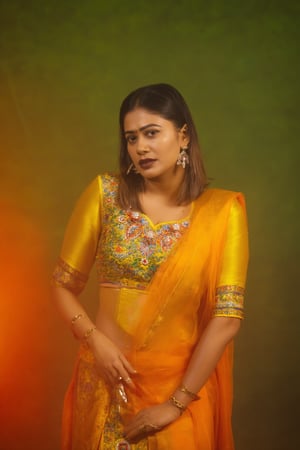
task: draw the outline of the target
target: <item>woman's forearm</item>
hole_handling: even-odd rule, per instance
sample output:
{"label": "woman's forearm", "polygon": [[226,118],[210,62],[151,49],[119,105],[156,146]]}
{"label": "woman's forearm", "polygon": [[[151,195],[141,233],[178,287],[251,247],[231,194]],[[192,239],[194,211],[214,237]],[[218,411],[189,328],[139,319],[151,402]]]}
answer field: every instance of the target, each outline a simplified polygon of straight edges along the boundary
{"label": "woman's forearm", "polygon": [[85,337],[89,330],[90,330],[96,326],[88,316],[85,310],[75,295],[70,291],[62,287],[53,287],[53,299],[57,310],[64,321],[78,339],[81,339]]}
{"label": "woman's forearm", "polygon": [[[194,351],[186,371],[182,379],[182,385],[186,387],[190,392],[197,393],[205,383],[215,368],[226,346],[236,335],[240,327],[240,320],[235,318],[215,317],[209,323]],[[175,393],[177,399],[186,407],[192,399],[189,395],[177,389]]]}
{"label": "woman's forearm", "polygon": [[59,287],[53,287],[54,301],[59,312],[63,319],[67,324],[78,339],[87,341],[92,352],[93,352],[99,372],[105,379],[113,385],[121,378],[128,385],[134,387],[134,384],[131,378],[136,372],[135,370],[123,354],[121,350],[104,334],[99,330],[88,316],[86,312],[77,298],[74,294],[66,289]]}

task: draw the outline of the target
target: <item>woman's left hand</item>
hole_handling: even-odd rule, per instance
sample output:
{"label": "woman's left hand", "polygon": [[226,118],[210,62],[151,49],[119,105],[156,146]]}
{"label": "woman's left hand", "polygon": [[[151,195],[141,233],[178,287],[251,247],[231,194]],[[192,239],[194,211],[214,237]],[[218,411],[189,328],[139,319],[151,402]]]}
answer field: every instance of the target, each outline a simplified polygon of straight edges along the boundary
{"label": "woman's left hand", "polygon": [[173,405],[167,401],[159,405],[152,406],[144,409],[139,412],[124,429],[124,436],[126,440],[131,441],[136,441],[149,434],[153,434],[174,421],[180,416],[180,410]]}

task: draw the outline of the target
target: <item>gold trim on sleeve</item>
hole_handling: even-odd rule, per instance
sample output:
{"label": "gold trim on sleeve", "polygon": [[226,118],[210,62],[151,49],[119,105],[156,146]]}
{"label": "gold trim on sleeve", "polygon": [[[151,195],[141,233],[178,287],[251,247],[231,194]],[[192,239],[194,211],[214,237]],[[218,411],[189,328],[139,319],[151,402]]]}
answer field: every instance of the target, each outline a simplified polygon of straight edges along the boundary
{"label": "gold trim on sleeve", "polygon": [[77,270],[73,268],[61,258],[59,258],[55,267],[52,277],[52,284],[53,286],[66,288],[75,294],[79,294],[84,288],[88,278],[87,276]]}
{"label": "gold trim on sleeve", "polygon": [[244,288],[239,286],[231,285],[224,285],[218,287],[216,291],[216,303],[214,312],[214,316],[229,317],[233,317],[243,319],[244,317],[244,310],[243,306],[244,300]]}

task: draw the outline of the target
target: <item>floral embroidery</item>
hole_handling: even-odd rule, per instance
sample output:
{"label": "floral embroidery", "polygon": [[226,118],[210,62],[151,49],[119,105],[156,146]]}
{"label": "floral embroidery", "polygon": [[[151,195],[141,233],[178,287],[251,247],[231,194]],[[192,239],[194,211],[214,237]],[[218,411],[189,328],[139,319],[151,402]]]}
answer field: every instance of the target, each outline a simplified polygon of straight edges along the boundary
{"label": "floral embroidery", "polygon": [[243,308],[244,294],[244,288],[239,286],[231,285],[225,285],[217,288],[216,295],[216,303],[215,307],[214,316],[219,316],[234,317],[242,319],[244,318]]}
{"label": "floral embroidery", "polygon": [[126,238],[129,239],[134,239],[138,237],[141,234],[142,230],[141,224],[137,224],[135,223],[131,225],[127,228],[126,234]]}
{"label": "floral embroidery", "polygon": [[118,182],[116,178],[105,174],[102,178],[103,194],[103,218],[101,238],[99,243],[96,257],[98,274],[100,283],[108,282],[124,286],[145,289],[159,266],[167,257],[188,227],[189,223],[187,219],[175,222],[166,222],[154,226],[144,214],[130,209],[125,211],[120,208],[117,201],[117,194]]}
{"label": "floral embroidery", "polygon": [[148,450],[147,440],[146,438],[141,440],[135,444],[130,444],[124,439],[123,434],[123,427],[118,402],[116,398],[113,398],[111,404],[110,409],[104,428],[101,441],[101,450],[114,450],[112,449],[121,450]]}
{"label": "floral embroidery", "polygon": [[130,445],[125,439],[121,439],[117,441],[116,446],[116,450],[130,450]]}

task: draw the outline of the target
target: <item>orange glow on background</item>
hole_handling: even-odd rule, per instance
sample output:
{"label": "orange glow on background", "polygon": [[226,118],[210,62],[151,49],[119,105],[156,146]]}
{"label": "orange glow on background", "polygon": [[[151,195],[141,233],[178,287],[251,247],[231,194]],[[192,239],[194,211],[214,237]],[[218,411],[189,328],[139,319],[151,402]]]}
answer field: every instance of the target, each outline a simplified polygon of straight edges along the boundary
{"label": "orange glow on background", "polygon": [[[10,204],[0,200],[0,297],[1,301],[0,316],[0,440],[0,450],[13,450],[17,448],[36,449],[35,445],[30,443],[35,442],[40,430],[45,434],[42,424],[47,420],[47,397],[49,396],[47,386],[47,376],[49,361],[48,354],[49,340],[47,336],[49,332],[49,315],[47,311],[49,296],[46,265],[46,248],[43,236],[36,224],[23,213]],[[25,440],[22,445],[20,438]]]}

